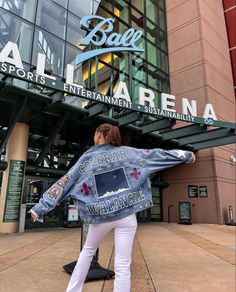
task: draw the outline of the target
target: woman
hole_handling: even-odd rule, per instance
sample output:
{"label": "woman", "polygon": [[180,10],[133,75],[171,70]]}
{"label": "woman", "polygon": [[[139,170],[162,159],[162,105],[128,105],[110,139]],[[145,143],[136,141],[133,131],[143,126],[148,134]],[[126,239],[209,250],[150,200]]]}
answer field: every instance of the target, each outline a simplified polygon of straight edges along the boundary
{"label": "woman", "polygon": [[30,210],[33,221],[41,220],[44,214],[55,208],[56,205],[70,195],[78,206],[80,218],[85,222],[90,224],[85,244],[81,252],[67,288],[67,292],[81,292],[82,288],[89,269],[92,258],[101,242],[106,235],[110,230],[114,229],[115,239],[115,271],[114,292],[130,292],[130,270],[132,246],[137,226],[136,213],[152,206],[151,186],[148,177],[151,173],[164,169],[183,162],[190,163],[195,161],[195,157],[192,152],[179,150],[147,149],[138,149],[126,146],[121,146],[121,137],[118,127],[107,124],[102,124],[97,129],[94,136],[94,141],[95,145],[85,152],[74,166],[60,179],[45,192],[42,199]]}

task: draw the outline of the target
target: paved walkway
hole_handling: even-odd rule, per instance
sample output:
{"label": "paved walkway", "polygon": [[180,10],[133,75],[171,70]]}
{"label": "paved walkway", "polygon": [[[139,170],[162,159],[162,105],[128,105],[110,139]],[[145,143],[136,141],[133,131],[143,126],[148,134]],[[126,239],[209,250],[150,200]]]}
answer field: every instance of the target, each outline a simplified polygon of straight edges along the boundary
{"label": "paved walkway", "polygon": [[[163,223],[150,223],[148,224],[139,224],[134,244],[132,268],[132,292],[151,292],[155,291],[162,292],[235,292],[235,243],[235,227],[209,224],[203,224],[183,225]],[[61,229],[28,231],[23,234],[0,234],[0,292],[64,292],[70,276],[63,270],[62,266],[73,261],[78,257],[80,248],[80,229]],[[109,233],[100,247],[99,263],[104,267],[108,267],[113,270],[113,234]],[[113,280],[86,282],[84,292],[112,292]]]}

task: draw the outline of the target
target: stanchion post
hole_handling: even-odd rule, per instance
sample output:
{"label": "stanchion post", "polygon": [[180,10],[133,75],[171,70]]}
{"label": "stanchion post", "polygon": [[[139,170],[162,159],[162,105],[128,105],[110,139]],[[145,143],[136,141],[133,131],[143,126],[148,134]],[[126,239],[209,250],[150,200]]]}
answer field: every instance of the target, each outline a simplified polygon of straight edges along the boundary
{"label": "stanchion post", "polygon": [[236,222],[234,222],[233,211],[233,207],[231,206],[229,206],[229,222],[225,224],[227,225],[234,226],[236,226]]}
{"label": "stanchion post", "polygon": [[[114,277],[115,273],[112,271],[108,269],[101,267],[99,263],[98,264],[99,253],[99,249],[98,249],[93,257],[85,282],[96,280],[106,280]],[[82,223],[81,236],[81,251],[82,249],[84,244],[86,240],[87,235],[89,226],[89,224]],[[70,263],[63,266],[64,270],[68,272],[70,274],[72,273],[77,262],[78,261],[75,261]]]}

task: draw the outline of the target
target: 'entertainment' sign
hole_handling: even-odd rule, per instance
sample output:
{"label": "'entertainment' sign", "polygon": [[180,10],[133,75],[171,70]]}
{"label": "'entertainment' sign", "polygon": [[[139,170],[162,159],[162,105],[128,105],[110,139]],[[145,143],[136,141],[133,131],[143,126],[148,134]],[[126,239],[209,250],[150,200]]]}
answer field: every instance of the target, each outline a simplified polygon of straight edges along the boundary
{"label": "'entertainment' sign", "polygon": [[116,91],[113,97],[87,90],[80,85],[73,83],[74,67],[70,64],[67,65],[66,70],[66,81],[65,83],[56,79],[56,77],[45,74],[45,62],[46,56],[40,53],[39,52],[36,69],[36,73],[31,72],[24,70],[19,50],[17,44],[9,41],[0,53],[0,73],[9,75],[28,82],[33,83],[69,94],[87,99],[112,105],[152,115],[170,118],[189,122],[209,125],[214,126],[232,127],[232,123],[221,122],[217,120],[213,107],[210,103],[206,104],[203,117],[197,117],[197,104],[195,100],[189,102],[186,98],[182,98],[182,113],[177,113],[175,109],[175,97],[176,96],[164,93],[161,94],[161,108],[156,108],[154,102],[155,95],[153,91],[149,89],[141,87],[139,89],[139,103],[132,102],[126,84],[121,81],[118,86]]}

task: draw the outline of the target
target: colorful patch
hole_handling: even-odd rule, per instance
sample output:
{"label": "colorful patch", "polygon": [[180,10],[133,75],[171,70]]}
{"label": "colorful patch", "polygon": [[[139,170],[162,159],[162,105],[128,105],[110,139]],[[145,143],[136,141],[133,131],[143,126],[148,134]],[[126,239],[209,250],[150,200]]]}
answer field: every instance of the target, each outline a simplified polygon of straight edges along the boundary
{"label": "colorful patch", "polygon": [[49,197],[56,200],[62,193],[62,189],[61,188],[56,186],[52,186],[49,190],[48,195]]}
{"label": "colorful patch", "polygon": [[82,192],[84,196],[88,196],[90,191],[91,187],[89,186],[85,183],[83,183],[83,188],[81,189],[81,193]]}
{"label": "colorful patch", "polygon": [[94,175],[95,181],[95,185],[98,198],[98,199],[111,196],[116,195],[122,192],[130,190],[129,185],[123,168],[117,168],[119,169],[114,169],[106,172],[100,173]]}
{"label": "colorful patch", "polygon": [[140,170],[139,172],[137,168],[134,168],[132,172],[131,171],[131,176],[137,180],[141,174]]}
{"label": "colorful patch", "polygon": [[64,175],[63,177],[59,179],[57,183],[64,188],[67,184],[69,180],[69,176],[68,175]]}
{"label": "colorful patch", "polygon": [[146,149],[144,150],[148,153],[153,151],[153,149]]}

